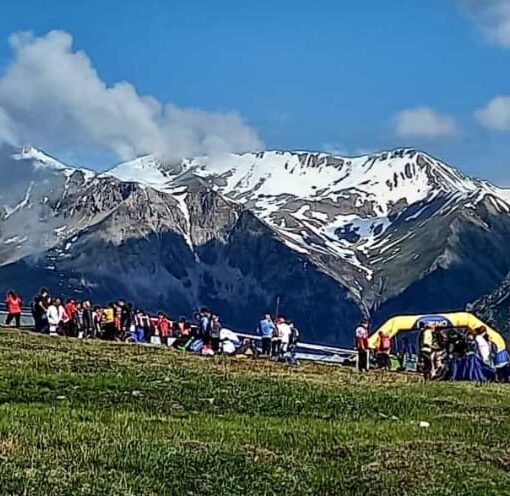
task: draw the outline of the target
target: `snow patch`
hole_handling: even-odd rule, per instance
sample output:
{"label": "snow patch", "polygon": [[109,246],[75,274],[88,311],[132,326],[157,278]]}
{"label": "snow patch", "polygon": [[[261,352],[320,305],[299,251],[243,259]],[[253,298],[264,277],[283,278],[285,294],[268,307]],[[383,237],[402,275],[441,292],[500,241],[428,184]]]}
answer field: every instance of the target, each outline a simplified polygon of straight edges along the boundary
{"label": "snow patch", "polygon": [[19,244],[24,242],[28,239],[27,238],[25,235],[22,239],[18,236],[13,236],[3,241],[3,244],[7,245],[10,244],[15,244],[13,243]]}
{"label": "snow patch", "polygon": [[4,221],[10,217],[15,213],[20,210],[29,205],[30,198],[30,194],[33,188],[34,184],[33,180],[32,182],[30,182],[29,186],[22,201],[18,203],[15,207],[11,208],[6,205],[4,205],[4,207],[6,214],[4,217]]}

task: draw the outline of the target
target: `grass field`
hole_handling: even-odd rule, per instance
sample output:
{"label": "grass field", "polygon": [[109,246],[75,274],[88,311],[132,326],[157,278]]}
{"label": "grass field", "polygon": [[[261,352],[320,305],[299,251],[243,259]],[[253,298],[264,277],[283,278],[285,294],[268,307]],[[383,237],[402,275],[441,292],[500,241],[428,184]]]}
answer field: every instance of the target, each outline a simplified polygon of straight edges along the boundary
{"label": "grass field", "polygon": [[[223,495],[254,494],[465,495],[510,494],[510,386],[498,385],[480,387],[470,384],[423,384],[417,377],[394,374],[370,374],[362,377],[353,371],[337,367],[305,364],[298,368],[245,359],[203,358],[155,348],[44,337],[0,328],[0,494],[77,495]],[[418,426],[421,420],[430,422],[429,429]]]}

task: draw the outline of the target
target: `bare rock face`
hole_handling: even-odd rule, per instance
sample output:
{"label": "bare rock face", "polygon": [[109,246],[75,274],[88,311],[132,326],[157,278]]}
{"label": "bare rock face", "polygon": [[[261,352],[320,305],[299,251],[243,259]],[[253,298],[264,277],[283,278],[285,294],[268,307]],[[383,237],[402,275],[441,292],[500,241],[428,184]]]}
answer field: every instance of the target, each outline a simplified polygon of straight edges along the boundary
{"label": "bare rock face", "polygon": [[495,288],[472,303],[467,305],[467,309],[478,315],[481,319],[504,333],[508,339],[510,336],[510,274],[508,274],[502,282]]}
{"label": "bare rock face", "polygon": [[232,228],[237,220],[242,209],[238,205],[228,201],[213,191],[208,189],[198,189],[194,191],[190,191],[185,200],[189,216],[190,237],[194,246],[201,246],[213,240],[225,237]]}
{"label": "bare rock face", "polygon": [[[14,285],[28,299],[42,284],[65,296],[88,297],[104,302],[123,296],[152,311],[163,309],[172,315],[189,314],[202,304],[221,312],[225,325],[252,332],[261,313],[274,310],[276,297],[281,296],[281,311],[297,322],[307,340],[351,345],[353,327],[363,314],[377,323],[394,313],[457,310],[500,284],[510,270],[510,194],[488,183],[468,177],[421,152],[405,149],[352,158],[305,152],[268,152],[189,160],[167,165],[152,157],[141,158],[101,174],[69,167],[35,149],[16,150],[0,148],[0,172],[18,171],[8,187],[0,184],[0,292]],[[493,308],[492,300],[479,305]]]}

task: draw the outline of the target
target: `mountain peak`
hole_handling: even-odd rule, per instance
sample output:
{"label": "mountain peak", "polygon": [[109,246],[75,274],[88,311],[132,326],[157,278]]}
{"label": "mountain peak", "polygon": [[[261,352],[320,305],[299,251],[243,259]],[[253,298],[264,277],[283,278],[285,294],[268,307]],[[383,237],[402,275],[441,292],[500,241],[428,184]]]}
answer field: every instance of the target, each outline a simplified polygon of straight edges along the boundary
{"label": "mountain peak", "polygon": [[166,192],[185,176],[198,176],[208,181],[222,193],[237,201],[250,201],[260,205],[261,209],[269,208],[267,199],[289,196],[311,201],[328,200],[334,202],[341,201],[347,192],[357,191],[367,199],[378,204],[380,213],[386,215],[393,204],[404,202],[409,205],[435,195],[440,191],[467,195],[479,190],[499,194],[499,189],[484,181],[471,178],[424,152],[413,148],[400,148],[392,150],[353,157],[335,155],[323,152],[272,150],[187,159],[178,164],[169,165],[150,155],[117,165],[107,173],[125,181],[141,182]]}
{"label": "mountain peak", "polygon": [[63,169],[68,167],[68,166],[46,153],[39,149],[35,147],[31,146],[24,146],[19,149],[18,153],[14,154],[14,158],[18,160],[32,160],[36,165],[43,166],[50,166],[59,169]]}
{"label": "mountain peak", "polygon": [[70,177],[77,171],[81,172],[87,180],[90,179],[97,174],[93,171],[88,169],[75,167],[68,165],[43,151],[41,149],[31,146],[24,146],[19,148],[11,155],[12,159],[30,164],[37,170],[44,170],[48,172],[55,171],[61,173],[66,177]]}

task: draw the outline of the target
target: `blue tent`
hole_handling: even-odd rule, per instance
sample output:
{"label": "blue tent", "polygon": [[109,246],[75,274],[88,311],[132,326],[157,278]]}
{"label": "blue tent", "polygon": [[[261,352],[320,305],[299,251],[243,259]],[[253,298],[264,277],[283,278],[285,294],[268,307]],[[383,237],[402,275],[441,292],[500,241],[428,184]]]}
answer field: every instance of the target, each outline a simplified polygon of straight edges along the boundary
{"label": "blue tent", "polygon": [[483,362],[480,356],[475,353],[469,353],[461,357],[455,357],[450,360],[450,379],[457,381],[471,381],[484,382],[494,380],[496,372],[494,368]]}

